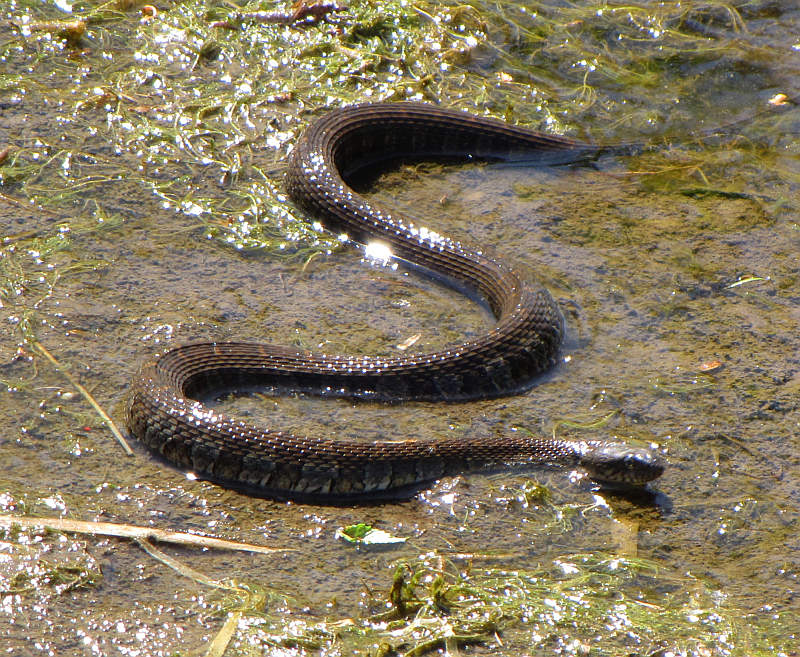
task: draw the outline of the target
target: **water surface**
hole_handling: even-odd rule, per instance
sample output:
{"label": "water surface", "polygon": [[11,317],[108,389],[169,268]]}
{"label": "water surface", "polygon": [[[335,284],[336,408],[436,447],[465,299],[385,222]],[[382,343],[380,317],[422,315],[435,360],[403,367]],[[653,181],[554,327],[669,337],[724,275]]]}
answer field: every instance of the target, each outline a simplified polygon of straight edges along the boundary
{"label": "water surface", "polygon": [[[3,10],[0,73],[0,190],[3,417],[0,505],[4,513],[127,523],[294,549],[274,557],[158,544],[165,553],[215,580],[235,579],[262,602],[182,576],[132,542],[103,536],[11,529],[0,541],[0,643],[15,655],[195,655],[239,609],[228,655],[381,654],[391,645],[400,653],[449,633],[462,637],[430,644],[433,651],[513,655],[795,655],[798,650],[798,504],[800,500],[800,237],[796,106],[779,95],[797,93],[800,14],[794,2],[421,4],[356,2],[318,25],[299,27],[232,19],[229,5],[167,4],[151,19],[137,6],[14,2]],[[632,497],[599,490],[577,473],[546,471],[475,474],[444,480],[408,501],[341,509],[250,498],[191,478],[154,459],[134,441],[128,458],[80,392],[43,355],[40,344],[122,424],[127,390],[139,364],[172,344],[204,339],[250,339],[343,353],[393,354],[413,338],[412,350],[436,349],[487,329],[492,320],[478,304],[412,273],[372,264],[291,208],[280,193],[285,154],[304,126],[327,107],[372,99],[425,100],[600,142],[643,141],[656,147],[636,156],[607,158],[582,167],[408,166],[372,183],[367,194],[448,236],[481,246],[552,290],[569,326],[560,364],[525,395],[468,404],[384,406],[304,397],[258,396],[220,402],[240,414],[293,431],[370,439],[535,433],[623,439],[656,446],[671,465],[650,491]],[[398,626],[366,621],[384,611],[397,564],[430,600],[437,573],[455,590]],[[410,540],[389,550],[356,549],[335,538],[336,528],[363,521]],[[64,22],[83,18],[86,32],[72,43],[64,40]],[[482,626],[458,613],[483,595]]]}

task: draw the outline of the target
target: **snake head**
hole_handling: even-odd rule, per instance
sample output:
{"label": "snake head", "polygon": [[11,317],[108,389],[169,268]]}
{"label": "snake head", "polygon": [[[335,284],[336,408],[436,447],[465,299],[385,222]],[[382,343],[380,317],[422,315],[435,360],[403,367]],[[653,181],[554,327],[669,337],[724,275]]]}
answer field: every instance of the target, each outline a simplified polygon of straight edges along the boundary
{"label": "snake head", "polygon": [[593,443],[587,442],[579,460],[580,466],[585,469],[592,479],[601,483],[616,485],[641,486],[657,478],[663,473],[666,466],[666,461],[657,451],[648,448],[632,446],[621,442],[603,442]]}

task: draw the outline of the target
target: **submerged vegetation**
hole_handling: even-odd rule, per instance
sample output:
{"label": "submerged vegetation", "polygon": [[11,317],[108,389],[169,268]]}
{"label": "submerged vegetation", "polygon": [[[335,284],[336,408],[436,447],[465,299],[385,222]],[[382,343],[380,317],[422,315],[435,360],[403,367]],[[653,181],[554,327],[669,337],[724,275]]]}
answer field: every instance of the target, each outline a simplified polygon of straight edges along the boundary
{"label": "submerged vegetation", "polygon": [[[164,211],[185,213],[206,228],[206,234],[242,249],[262,249],[304,257],[338,244],[291,210],[280,190],[281,159],[307,121],[325,108],[373,100],[427,100],[494,115],[560,133],[584,134],[591,122],[594,140],[608,142],[675,136],[683,143],[716,124],[697,127],[690,117],[725,104],[725,94],[735,95],[770,75],[770,46],[746,32],[747,20],[767,20],[776,9],[771,2],[705,3],[687,7],[680,2],[620,6],[586,3],[569,7],[556,3],[495,3],[493,11],[479,5],[438,3],[428,6],[396,0],[388,2],[356,2],[316,19],[286,24],[258,14],[261,4],[179,3],[152,15],[138,2],[16,4],[5,17],[15,27],[0,45],[0,60],[8,65],[0,80],[10,106],[36,104],[57,113],[62,132],[54,137],[39,130],[9,148],[0,171],[2,184],[38,206],[72,213],[84,198],[93,198],[90,211],[102,213],[103,195],[120,186],[138,195],[152,194]],[[677,191],[689,194],[701,184],[711,195],[732,164],[739,168],[771,154],[764,144],[743,141],[721,151],[675,155],[690,160],[659,166],[643,179],[649,184],[689,172],[698,184]],[[712,114],[719,125],[763,112],[756,104],[732,115]],[[86,29],[72,40],[53,26],[82,22]],[[775,169],[776,182],[796,182],[795,174],[783,167]],[[32,71],[25,70],[25,60],[34,51],[39,53]],[[737,71],[733,86],[728,71]]]}
{"label": "submerged vegetation", "polygon": [[[708,590],[702,583],[690,577],[671,576],[646,560],[593,553],[564,556],[536,569],[510,570],[473,564],[459,565],[436,555],[424,555],[415,561],[398,564],[388,596],[391,608],[379,616],[366,619],[372,634],[385,637],[376,654],[421,655],[440,647],[451,653],[463,646],[479,642],[491,643],[513,655],[526,650],[568,655],[652,654],[659,649],[677,654],[701,654],[708,650],[727,650],[748,642],[752,655],[769,654],[773,646],[759,637],[754,641],[750,629],[725,607],[724,596]],[[504,638],[504,629],[515,627],[513,638]]]}
{"label": "submerged vegetation", "polygon": [[[413,100],[432,102],[601,143],[636,142],[657,146],[589,184],[580,198],[548,179],[513,186],[517,199],[530,202],[551,195],[542,231],[577,253],[616,248],[597,269],[605,287],[585,303],[605,302],[610,324],[637,313],[658,321],[657,338],[680,331],[708,303],[725,360],[763,348],[793,350],[785,326],[797,326],[785,306],[798,301],[797,120],[790,97],[798,88],[796,14],[780,0],[581,1],[413,2],[408,0],[280,3],[220,0],[149,3],[135,0],[10,0],[0,10],[0,310],[6,335],[0,354],[7,428],[2,448],[15,449],[10,471],[34,451],[64,446],[57,468],[48,460],[32,484],[26,473],[0,482],[0,508],[14,512],[55,510],[78,517],[155,509],[145,522],[163,522],[188,499],[182,490],[154,493],[145,486],[116,484],[106,470],[51,504],[49,476],[102,444],[105,422],[80,402],[75,389],[114,389],[129,373],[89,383],[93,362],[79,342],[103,338],[108,352],[137,339],[150,309],[91,308],[97,282],[128,265],[114,282],[135,296],[139,267],[151,257],[149,242],[181,234],[192,248],[216,248],[285,261],[295,271],[342,248],[342,241],[291,207],[282,191],[283,162],[298,133],[325,109],[358,102]],[[527,551],[503,557],[476,551],[453,557],[451,535],[404,542],[402,555],[368,562],[381,581],[353,594],[361,616],[302,594],[318,563],[303,560],[293,596],[265,581],[217,588],[210,602],[166,586],[165,600],[118,611],[151,589],[151,565],[138,565],[130,581],[106,582],[96,550],[65,534],[8,530],[0,538],[0,623],[27,612],[38,621],[56,612],[60,598],[120,589],[107,610],[76,596],[63,612],[81,618],[80,641],[100,654],[188,654],[216,633],[224,617],[226,655],[386,655],[459,654],[739,657],[797,654],[796,603],[788,592],[797,582],[795,492],[777,454],[765,459],[729,426],[760,434],[775,430],[771,418],[797,412],[797,364],[778,370],[750,361],[726,389],[717,370],[667,369],[652,352],[632,351],[643,373],[624,372],[629,397],[646,390],[646,400],[630,411],[622,400],[593,430],[617,420],[634,425],[659,403],[682,425],[664,439],[678,459],[686,445],[711,450],[718,477],[733,445],[770,467],[767,482],[782,481],[784,498],[762,504],[738,490],[703,517],[693,508],[666,509],[664,523],[698,526],[693,536],[649,545],[647,559],[630,551],[614,556],[601,544],[580,552],[543,540],[563,533],[579,511],[532,483],[490,509],[537,509]],[[634,269],[661,258],[668,273],[645,293],[606,269],[622,258],[634,259]],[[746,564],[713,581],[663,562],[688,560],[700,543],[705,554]],[[769,265],[782,268],[777,276],[738,235],[754,230],[793,231]],[[481,545],[501,549],[518,515],[479,530]],[[762,571],[777,582],[769,592],[736,594],[735,580]],[[151,345],[191,318],[173,320],[164,308],[153,310]],[[707,360],[696,334],[681,337],[686,359]],[[58,631],[43,621],[41,651],[56,649]],[[183,516],[211,514],[207,500],[192,498]],[[72,378],[48,377],[50,352]],[[753,302],[724,315],[719,297]],[[742,250],[745,266],[720,254],[725,247]],[[352,592],[350,577],[337,563],[333,577]],[[125,370],[134,349],[107,360]],[[181,607],[169,623],[160,619],[167,604]],[[710,423],[709,435],[697,437],[698,416]],[[8,635],[28,646],[29,634],[16,630]],[[461,510],[467,519],[482,508],[478,502]],[[701,479],[686,464],[683,483]],[[106,637],[105,648],[87,639],[92,632]],[[79,318],[74,299],[83,296],[87,308]],[[758,323],[766,312],[776,313],[769,328]],[[199,617],[190,639],[186,615]],[[617,348],[631,347],[609,327]],[[754,407],[734,416],[743,397]],[[741,531],[732,547],[723,542],[733,530]],[[622,300],[645,294],[632,308]],[[123,391],[102,395],[119,403]]]}
{"label": "submerged vegetation", "polygon": [[[564,555],[532,567],[510,569],[491,564],[508,559],[508,555],[425,553],[413,560],[399,559],[389,564],[391,585],[384,591],[365,591],[362,617],[309,620],[297,610],[298,596],[236,578],[214,578],[170,556],[152,544],[148,538],[202,547],[272,552],[258,546],[222,542],[204,537],[129,526],[41,519],[41,525],[54,528],[37,536],[36,519],[24,518],[24,525],[12,524],[0,531],[0,543],[12,557],[0,570],[0,590],[7,604],[20,604],[32,597],[48,601],[78,589],[98,586],[103,578],[102,568],[87,549],[55,530],[132,537],[149,556],[212,592],[209,605],[224,622],[205,655],[281,654],[282,649],[304,654],[359,655],[367,657],[420,656],[441,650],[450,655],[469,645],[486,644],[508,655],[534,650],[537,654],[616,656],[621,655],[712,655],[745,654],[756,657],[776,654],[772,636],[779,636],[792,621],[788,613],[773,614],[768,625],[754,626],[728,605],[727,595],[688,573],[671,573],[651,560],[599,552]],[[520,499],[530,499],[531,485],[519,491]],[[553,520],[561,511],[550,504]],[[11,520],[7,515],[0,520],[0,526]]]}

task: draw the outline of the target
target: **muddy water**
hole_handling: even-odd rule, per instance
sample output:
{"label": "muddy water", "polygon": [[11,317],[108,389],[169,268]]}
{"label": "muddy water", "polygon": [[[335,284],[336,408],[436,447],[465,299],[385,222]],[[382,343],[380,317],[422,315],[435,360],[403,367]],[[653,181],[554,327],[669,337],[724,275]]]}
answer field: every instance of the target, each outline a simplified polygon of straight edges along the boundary
{"label": "muddy water", "polygon": [[[603,159],[591,166],[544,169],[493,166],[404,168],[377,181],[367,193],[440,232],[485,248],[549,287],[563,308],[569,330],[561,363],[528,393],[499,400],[456,405],[420,404],[390,407],[337,400],[272,396],[220,401],[221,406],[282,428],[328,435],[401,438],[505,434],[515,430],[617,438],[656,445],[671,462],[666,474],[644,495],[628,496],[598,490],[577,473],[540,471],[468,475],[442,481],[410,500],[359,508],[334,508],[250,498],[191,478],[154,459],[134,442],[134,456],[126,456],[74,386],[37,351],[32,335],[121,422],[127,390],[139,363],[173,343],[202,339],[254,339],[347,353],[388,354],[415,337],[414,349],[435,349],[486,329],[492,320],[478,304],[411,273],[366,262],[355,248],[342,248],[304,262],[237,250],[214,238],[191,211],[178,212],[142,181],[170,182],[171,170],[142,171],[135,144],[109,148],[101,109],[91,107],[60,129],[61,108],[42,90],[31,89],[1,106],[2,138],[23,161],[36,162],[37,140],[52,146],[39,156],[72,162],[29,178],[4,177],[0,207],[4,244],[2,376],[0,504],[4,513],[114,522],[196,533],[294,550],[272,556],[159,545],[166,553],[214,579],[234,578],[267,589],[266,612],[305,624],[354,618],[383,608],[395,561],[425,554],[468,555],[480,565],[488,554],[509,571],[580,554],[617,554],[649,560],[660,569],[665,591],[717,602],[720,612],[756,629],[736,640],[734,654],[746,654],[748,640],[765,641],[788,654],[797,649],[800,495],[800,230],[796,110],[754,122],[745,145],[735,139],[700,146],[690,137],[636,157]],[[213,637],[236,602],[151,558],[134,543],[109,537],[13,530],[0,541],[0,645],[13,655],[143,655],[192,653]],[[498,654],[583,654],[611,630],[598,625],[594,636],[559,628],[562,642],[539,643],[524,622],[505,629],[503,639],[470,650]],[[364,521],[411,540],[390,551],[355,550],[334,538],[336,528]],[[250,631],[242,624],[228,654],[319,654],[320,650]],[[631,646],[619,635],[598,654],[669,654],[668,627],[655,644]],[[547,487],[552,497],[545,509],[521,502],[519,491],[533,479]],[[216,189],[201,166],[174,162],[175,172],[193,179],[196,189]],[[693,654],[726,654],[730,640],[721,630],[716,643],[684,649]],[[76,197],[47,205],[48,190],[72,189]],[[724,100],[732,111],[753,99],[730,91]],[[265,150],[263,155],[280,186],[280,157]],[[612,415],[601,428],[565,428],[559,420],[588,424]],[[78,64],[67,56],[47,84]],[[709,117],[686,110],[691,125]],[[765,78],[759,91],[772,91],[775,80]],[[322,654],[342,654],[335,644]]]}

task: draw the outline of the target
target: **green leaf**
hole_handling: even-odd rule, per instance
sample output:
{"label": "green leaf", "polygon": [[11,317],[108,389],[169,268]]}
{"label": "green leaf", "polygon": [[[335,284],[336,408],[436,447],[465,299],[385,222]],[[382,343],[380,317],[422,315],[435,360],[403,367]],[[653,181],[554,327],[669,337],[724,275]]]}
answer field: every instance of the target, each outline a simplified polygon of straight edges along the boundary
{"label": "green leaf", "polygon": [[335,537],[346,541],[352,544],[367,545],[389,545],[403,543],[408,539],[394,536],[383,530],[376,529],[369,525],[362,523],[350,525],[336,530]]}

